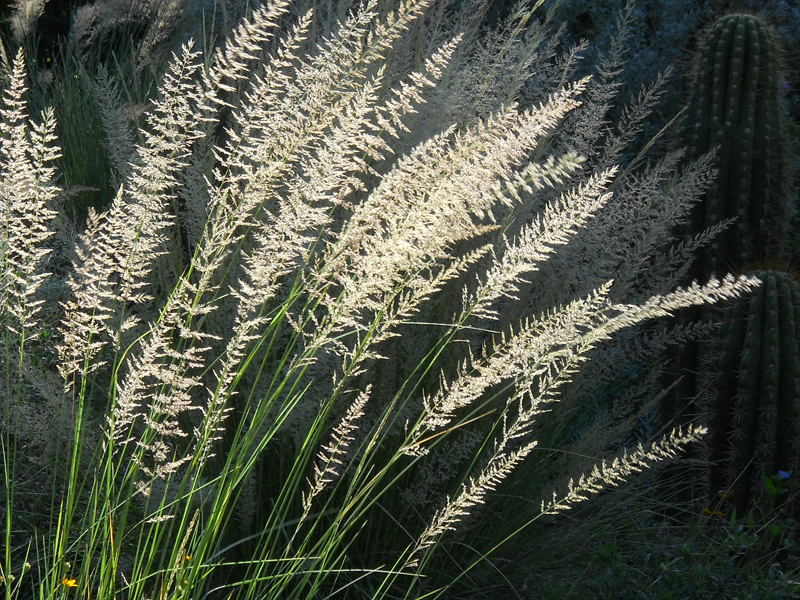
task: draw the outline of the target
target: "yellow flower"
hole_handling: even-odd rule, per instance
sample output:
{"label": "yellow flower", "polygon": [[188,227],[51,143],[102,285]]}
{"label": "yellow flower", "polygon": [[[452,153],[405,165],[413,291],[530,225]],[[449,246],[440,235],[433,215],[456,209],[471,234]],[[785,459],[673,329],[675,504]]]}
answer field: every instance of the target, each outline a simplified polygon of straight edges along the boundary
{"label": "yellow flower", "polygon": [[63,577],[62,582],[63,585],[70,588],[77,587],[78,585],[76,579],[70,579],[66,577]]}
{"label": "yellow flower", "polygon": [[702,509],[705,514],[712,514],[712,512],[710,508],[708,507],[703,507],[703,509]]}

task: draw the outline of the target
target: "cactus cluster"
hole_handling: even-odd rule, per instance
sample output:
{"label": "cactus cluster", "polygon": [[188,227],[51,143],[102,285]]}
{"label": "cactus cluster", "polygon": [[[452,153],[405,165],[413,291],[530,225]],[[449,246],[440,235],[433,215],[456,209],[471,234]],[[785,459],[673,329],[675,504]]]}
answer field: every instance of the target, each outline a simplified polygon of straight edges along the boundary
{"label": "cactus cluster", "polygon": [[[714,186],[693,209],[684,232],[691,238],[724,220],[735,219],[732,225],[716,236],[709,247],[699,249],[683,284],[707,281],[712,274],[721,276],[728,272],[742,272],[746,265],[766,261],[786,262],[787,254],[790,184],[787,120],[780,102],[784,72],[778,39],[766,23],[757,16],[746,14],[729,14],[718,19],[699,42],[689,102],[683,122],[681,135],[693,159],[715,150],[718,172]],[[704,353],[696,342],[688,342],[674,358],[677,372],[684,377],[664,406],[667,417],[685,423],[693,419],[691,400],[700,390],[696,374]],[[708,311],[700,307],[691,307],[680,312],[680,320],[686,325],[709,318]]]}
{"label": "cactus cluster", "polygon": [[[784,76],[778,39],[765,22],[750,14],[730,14],[717,19],[701,42],[691,96],[681,133],[694,158],[715,149],[718,172],[715,184],[690,217],[689,234],[693,236],[725,219],[735,219],[734,223],[697,256],[689,278],[701,280],[730,271],[743,272],[748,264],[786,264],[790,189],[787,121],[780,101]],[[774,271],[755,271],[764,284],[729,307],[723,319],[713,351],[707,353],[695,343],[689,345],[677,361],[682,372],[690,374],[679,390],[677,408],[687,411],[687,399],[709,392],[707,421],[711,431],[706,454],[711,466],[708,481],[711,498],[723,497],[725,505],[741,515],[756,501],[764,477],[800,469],[800,286],[788,274]],[[696,374],[707,370],[711,385],[702,386]],[[703,316],[697,309],[688,317],[694,321]]]}
{"label": "cactus cluster", "polygon": [[692,215],[689,234],[693,235],[725,219],[736,218],[736,222],[715,239],[715,243],[698,258],[693,278],[704,280],[714,271],[718,274],[740,269],[750,261],[782,258],[788,225],[789,159],[786,118],[780,102],[783,77],[781,54],[777,37],[760,18],[746,14],[730,14],[719,19],[709,30],[698,53],[692,92],[683,125],[683,138],[695,158],[716,148],[718,175],[715,185]]}
{"label": "cactus cluster", "polygon": [[[715,150],[718,170],[715,185],[693,209],[685,232],[690,238],[723,221],[734,219],[733,225],[715,237],[710,247],[699,250],[685,282],[706,281],[711,275],[746,271],[749,264],[787,264],[790,258],[789,239],[790,157],[788,140],[789,122],[781,102],[785,73],[778,38],[761,18],[747,14],[728,14],[716,20],[699,43],[690,97],[681,131],[682,142],[689,147],[691,159]],[[662,406],[667,417],[684,424],[697,418],[695,398],[706,397],[707,421],[711,431],[706,455],[712,465],[708,480],[712,497],[723,494],[741,516],[756,498],[763,476],[771,477],[780,471],[800,473],[800,285],[784,272],[756,271],[764,284],[750,295],[729,307],[719,330],[714,352],[709,355],[705,347],[693,341],[684,345],[673,359],[681,380]],[[681,312],[680,319],[685,325],[710,317],[707,309],[692,307]],[[707,370],[711,385],[699,375]]]}
{"label": "cactus cluster", "polygon": [[712,465],[709,480],[711,498],[725,496],[740,516],[746,511],[751,500],[755,501],[764,475],[771,476],[781,471],[800,473],[800,320],[800,285],[786,273],[771,271],[757,271],[753,273],[763,284],[728,307],[719,331],[711,366],[709,414],[710,436],[707,441],[708,458]]}

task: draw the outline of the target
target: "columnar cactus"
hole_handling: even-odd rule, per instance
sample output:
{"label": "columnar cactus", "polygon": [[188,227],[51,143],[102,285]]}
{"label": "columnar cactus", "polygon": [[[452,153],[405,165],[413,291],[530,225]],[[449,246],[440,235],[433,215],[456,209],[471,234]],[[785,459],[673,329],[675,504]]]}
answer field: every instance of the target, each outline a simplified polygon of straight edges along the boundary
{"label": "columnar cactus", "polygon": [[710,362],[710,384],[708,457],[712,465],[709,481],[712,498],[727,491],[740,516],[761,487],[762,475],[772,476],[781,471],[800,473],[800,351],[797,344],[800,339],[800,285],[784,272],[758,271],[754,273],[764,284],[728,307],[719,331],[715,357]]}
{"label": "columnar cactus", "polygon": [[693,278],[706,279],[711,272],[722,274],[730,270],[742,268],[746,262],[782,258],[788,220],[789,168],[786,119],[780,101],[783,77],[778,40],[765,23],[754,15],[732,14],[721,18],[711,27],[699,51],[692,94],[683,125],[683,137],[695,157],[717,148],[718,175],[715,186],[694,212],[690,229],[693,234],[725,219],[736,217],[737,222],[715,240],[714,244],[698,261]]}
{"label": "columnar cactus", "polygon": [[[789,161],[786,120],[780,102],[782,70],[778,40],[765,23],[755,15],[731,14],[717,20],[699,44],[691,96],[682,128],[682,136],[694,159],[716,148],[718,174],[714,186],[694,208],[690,216],[686,234],[693,236],[724,220],[735,218],[735,222],[725,231],[715,237],[710,247],[700,249],[684,283],[689,284],[692,280],[707,281],[712,273],[721,276],[730,271],[741,271],[745,265],[767,260],[783,262],[786,258],[785,242],[788,238]],[[685,423],[694,417],[690,402],[699,391],[696,375],[703,353],[696,342],[688,342],[679,352],[675,364],[682,381],[665,403],[666,416]],[[683,323],[693,323],[707,317],[707,309],[691,307],[679,313]]]}

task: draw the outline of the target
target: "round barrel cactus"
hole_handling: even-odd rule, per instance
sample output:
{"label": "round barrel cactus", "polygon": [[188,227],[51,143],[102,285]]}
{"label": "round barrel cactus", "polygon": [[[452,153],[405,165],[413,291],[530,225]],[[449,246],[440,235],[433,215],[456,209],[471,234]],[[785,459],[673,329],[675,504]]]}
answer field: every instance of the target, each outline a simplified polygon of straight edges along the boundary
{"label": "round barrel cactus", "polygon": [[704,280],[713,272],[720,275],[754,261],[783,258],[788,223],[789,165],[787,122],[781,102],[784,75],[778,39],[765,22],[750,14],[729,14],[719,19],[709,30],[699,48],[690,99],[683,125],[682,135],[694,158],[716,149],[718,176],[714,187],[696,207],[691,219],[690,234],[695,234],[723,220],[736,217],[736,222],[716,238],[712,246],[704,251],[697,262],[692,278]]}
{"label": "round barrel cactus", "polygon": [[707,456],[711,465],[709,481],[711,498],[723,498],[742,515],[757,498],[764,477],[793,472],[800,474],[800,351],[797,344],[800,339],[800,285],[785,272],[757,271],[753,274],[763,281],[762,285],[729,306],[719,329],[715,355],[709,362],[708,420],[710,432],[707,442]]}

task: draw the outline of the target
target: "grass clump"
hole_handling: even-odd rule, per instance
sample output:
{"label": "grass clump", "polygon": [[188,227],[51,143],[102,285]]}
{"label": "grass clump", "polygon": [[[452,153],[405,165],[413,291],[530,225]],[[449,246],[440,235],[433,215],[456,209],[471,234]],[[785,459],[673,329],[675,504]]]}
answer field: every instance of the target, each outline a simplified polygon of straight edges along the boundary
{"label": "grass clump", "polygon": [[[546,21],[522,32],[533,11],[523,6],[488,41],[477,38],[474,21],[419,0],[365,3],[337,25],[306,11],[284,29],[291,3],[275,0],[255,9],[214,53],[198,53],[190,41],[173,57],[135,139],[113,118],[114,82],[108,72],[89,75],[106,93],[108,113],[101,116],[108,140],[130,140],[132,149],[117,161],[115,195],[107,211],[88,209],[86,227],[78,227],[58,203],[56,122],[52,110],[28,117],[24,52],[8,67],[0,133],[3,365],[4,553],[0,562],[5,600],[21,598],[435,598],[478,590],[485,563],[545,515],[557,514],[675,454],[705,432],[693,426],[622,447],[631,424],[657,400],[638,407],[647,385],[579,427],[579,439],[563,440],[559,432],[574,430],[582,390],[597,384],[579,372],[592,353],[603,377],[618,356],[638,353],[651,366],[667,335],[636,335],[636,326],[689,305],[731,299],[758,281],[731,277],[673,290],[692,248],[661,255],[669,230],[710,178],[707,159],[677,174],[678,152],[638,171],[642,154],[620,168],[617,160],[666,81],[661,77],[635,102],[618,132],[609,132],[602,116],[616,88],[610,67],[599,81],[569,79],[575,52],[557,62],[545,41]],[[520,111],[512,101],[530,69],[539,63],[549,88],[535,108]],[[516,489],[514,518],[498,529],[494,492]],[[43,293],[45,280],[61,277],[66,294],[60,303]],[[47,272],[48,257],[59,247],[70,264],[62,274]],[[509,73],[504,62],[522,58],[525,67]],[[418,49],[409,65],[397,48]],[[622,46],[616,46],[606,65],[619,64]]]}

